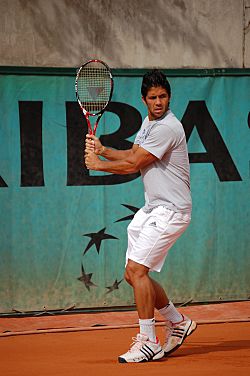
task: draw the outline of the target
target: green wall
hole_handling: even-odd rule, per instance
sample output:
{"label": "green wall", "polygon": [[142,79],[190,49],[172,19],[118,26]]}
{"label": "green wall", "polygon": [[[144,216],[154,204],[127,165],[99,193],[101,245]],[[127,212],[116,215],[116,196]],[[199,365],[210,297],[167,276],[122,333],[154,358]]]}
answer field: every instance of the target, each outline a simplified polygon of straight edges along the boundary
{"label": "green wall", "polygon": [[[0,313],[7,313],[13,310],[26,311],[59,310],[72,306],[78,309],[130,306],[134,304],[131,288],[123,281],[124,260],[126,249],[126,228],[132,215],[143,203],[143,187],[138,175],[118,176],[89,172],[83,164],[83,143],[87,128],[75,101],[74,84],[75,69],[29,69],[1,67],[0,72],[0,219]],[[187,135],[191,166],[191,183],[193,203],[192,221],[187,231],[171,250],[161,273],[154,275],[166,288],[172,300],[178,302],[191,300],[195,302],[247,299],[250,293],[250,237],[249,232],[250,204],[250,70],[228,70],[198,71],[168,70],[167,74],[172,87],[171,109],[183,123]],[[114,70],[115,89],[111,104],[101,121],[97,133],[105,145],[122,148],[130,146],[146,112],[140,97],[142,70]],[[89,244],[92,238],[97,246]]]}

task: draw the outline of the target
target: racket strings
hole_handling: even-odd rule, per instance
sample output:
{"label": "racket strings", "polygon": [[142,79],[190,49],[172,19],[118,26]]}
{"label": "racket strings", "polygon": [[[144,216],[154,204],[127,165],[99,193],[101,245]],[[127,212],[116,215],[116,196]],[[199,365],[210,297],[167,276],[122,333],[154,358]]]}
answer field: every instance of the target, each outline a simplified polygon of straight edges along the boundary
{"label": "racket strings", "polygon": [[91,64],[90,64],[83,67],[79,73],[77,84],[77,90],[79,99],[82,105],[88,113],[96,113],[101,111],[105,107],[109,100],[112,87],[111,79],[109,70],[101,64],[95,64],[94,68]]}

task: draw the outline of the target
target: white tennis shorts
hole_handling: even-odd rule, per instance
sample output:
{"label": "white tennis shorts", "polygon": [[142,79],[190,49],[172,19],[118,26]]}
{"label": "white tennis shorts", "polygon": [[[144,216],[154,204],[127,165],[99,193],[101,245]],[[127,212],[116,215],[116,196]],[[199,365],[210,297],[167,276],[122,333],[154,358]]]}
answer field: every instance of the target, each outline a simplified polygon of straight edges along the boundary
{"label": "white tennis shorts", "polygon": [[189,225],[191,218],[190,214],[177,213],[162,206],[158,206],[149,213],[146,213],[141,209],[136,213],[127,230],[128,234],[128,246],[126,254],[126,264],[129,259],[147,267],[152,271],[160,272],[169,250],[176,241]]}

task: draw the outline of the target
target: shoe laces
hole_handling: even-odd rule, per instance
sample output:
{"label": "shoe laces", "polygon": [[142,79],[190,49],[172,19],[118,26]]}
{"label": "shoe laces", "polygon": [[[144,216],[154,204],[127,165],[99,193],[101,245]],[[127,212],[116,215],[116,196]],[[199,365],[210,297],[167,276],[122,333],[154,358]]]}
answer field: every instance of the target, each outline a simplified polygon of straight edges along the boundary
{"label": "shoe laces", "polygon": [[169,321],[167,321],[166,324],[166,340],[168,340],[171,336],[173,332],[173,324]]}
{"label": "shoe laces", "polygon": [[147,341],[147,339],[143,340],[141,336],[139,335],[136,336],[138,337],[132,337],[133,342],[132,343],[130,346],[131,346],[129,350],[129,352],[136,350],[140,350],[140,349]]}

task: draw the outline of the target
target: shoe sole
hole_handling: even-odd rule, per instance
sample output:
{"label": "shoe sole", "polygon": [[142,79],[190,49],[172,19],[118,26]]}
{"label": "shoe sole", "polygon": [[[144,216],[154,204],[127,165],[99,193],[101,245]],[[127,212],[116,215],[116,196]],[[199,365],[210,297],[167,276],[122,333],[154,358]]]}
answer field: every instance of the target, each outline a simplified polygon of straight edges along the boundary
{"label": "shoe sole", "polygon": [[182,342],[175,347],[171,350],[167,352],[164,351],[164,356],[166,357],[170,354],[177,350],[183,343],[187,336],[191,335],[195,330],[196,330],[197,326],[196,322],[192,321],[191,322],[191,323],[186,333],[183,337]]}
{"label": "shoe sole", "polygon": [[149,359],[144,359],[138,362],[127,362],[124,358],[120,357],[118,357],[118,362],[121,363],[139,363],[150,362],[156,360],[158,360],[164,357],[164,352],[163,350],[158,353],[152,358],[148,360]]}

